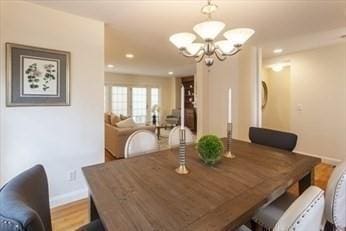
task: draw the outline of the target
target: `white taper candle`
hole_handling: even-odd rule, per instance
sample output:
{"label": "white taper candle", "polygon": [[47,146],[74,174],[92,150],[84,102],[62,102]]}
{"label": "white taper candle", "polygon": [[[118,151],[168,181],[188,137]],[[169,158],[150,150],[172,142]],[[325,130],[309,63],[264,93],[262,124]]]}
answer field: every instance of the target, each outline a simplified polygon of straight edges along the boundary
{"label": "white taper candle", "polygon": [[184,105],[185,97],[184,86],[182,86],[181,89],[181,129],[185,128],[184,127]]}
{"label": "white taper candle", "polygon": [[231,88],[229,88],[228,95],[228,123],[232,123],[232,93]]}

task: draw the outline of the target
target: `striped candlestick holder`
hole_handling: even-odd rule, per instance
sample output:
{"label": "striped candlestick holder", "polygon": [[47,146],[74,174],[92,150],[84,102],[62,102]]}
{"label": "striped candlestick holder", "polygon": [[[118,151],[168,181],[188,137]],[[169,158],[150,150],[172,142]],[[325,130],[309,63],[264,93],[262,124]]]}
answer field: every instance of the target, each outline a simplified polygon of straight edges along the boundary
{"label": "striped candlestick holder", "polygon": [[232,140],[232,123],[227,123],[227,149],[224,155],[224,157],[231,159],[235,158],[235,156],[236,155],[232,154],[231,150]]}
{"label": "striped candlestick holder", "polygon": [[174,171],[179,174],[188,174],[189,172],[189,171],[186,166],[186,150],[185,133],[185,129],[183,128],[184,129],[180,129],[179,136],[180,143],[179,144],[179,167]]}

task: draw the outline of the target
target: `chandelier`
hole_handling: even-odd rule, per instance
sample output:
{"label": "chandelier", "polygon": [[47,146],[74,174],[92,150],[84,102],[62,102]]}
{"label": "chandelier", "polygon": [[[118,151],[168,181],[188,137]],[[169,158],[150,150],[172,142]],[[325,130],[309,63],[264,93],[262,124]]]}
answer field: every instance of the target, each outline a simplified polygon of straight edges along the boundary
{"label": "chandelier", "polygon": [[208,20],[198,24],[193,27],[193,30],[203,39],[204,43],[193,43],[196,39],[196,35],[192,33],[186,32],[173,34],[169,39],[179,50],[182,55],[194,58],[196,62],[200,62],[204,59],[206,65],[209,66],[213,65],[214,61],[213,55],[220,61],[224,61],[228,56],[232,56],[236,54],[240,51],[242,46],[255,32],[253,29],[247,28],[238,28],[226,31],[223,35],[226,39],[219,41],[215,41],[215,39],[224,28],[225,24],[220,21],[211,20],[211,15],[216,11],[218,6],[208,1],[207,5],[203,6],[201,10],[201,14],[207,15]]}

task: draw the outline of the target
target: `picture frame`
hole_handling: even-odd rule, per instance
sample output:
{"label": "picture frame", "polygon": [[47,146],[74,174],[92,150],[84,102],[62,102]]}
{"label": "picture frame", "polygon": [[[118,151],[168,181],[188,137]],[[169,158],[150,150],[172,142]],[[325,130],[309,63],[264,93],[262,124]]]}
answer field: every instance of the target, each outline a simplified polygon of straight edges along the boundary
{"label": "picture frame", "polygon": [[70,52],[43,48],[11,43],[6,43],[6,106],[9,107],[34,106],[70,106]]}

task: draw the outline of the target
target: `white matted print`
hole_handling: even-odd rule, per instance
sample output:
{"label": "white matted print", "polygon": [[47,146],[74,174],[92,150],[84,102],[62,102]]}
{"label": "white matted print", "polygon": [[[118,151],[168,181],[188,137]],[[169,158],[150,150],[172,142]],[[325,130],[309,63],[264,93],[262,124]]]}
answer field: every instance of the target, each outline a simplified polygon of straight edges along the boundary
{"label": "white matted print", "polygon": [[22,56],[21,59],[22,63],[21,68],[22,66],[21,75],[22,75],[21,82],[21,95],[25,97],[26,96],[53,96],[59,96],[59,60],[55,59],[40,58],[36,57],[28,56]]}

